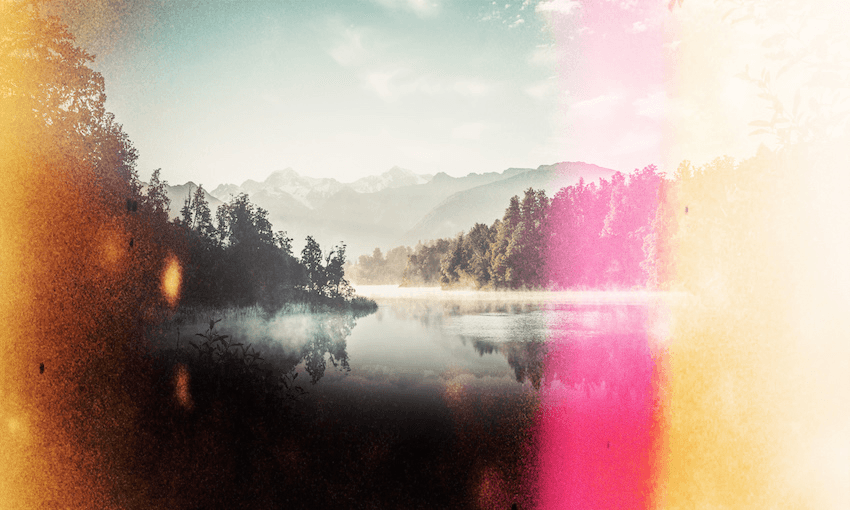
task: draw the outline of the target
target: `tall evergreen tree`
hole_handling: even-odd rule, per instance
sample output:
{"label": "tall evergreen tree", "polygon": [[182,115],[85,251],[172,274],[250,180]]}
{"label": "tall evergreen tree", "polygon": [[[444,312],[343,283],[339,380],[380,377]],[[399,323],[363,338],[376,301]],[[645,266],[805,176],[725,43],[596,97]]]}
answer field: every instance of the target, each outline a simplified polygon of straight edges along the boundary
{"label": "tall evergreen tree", "polygon": [[506,285],[511,277],[508,249],[514,235],[514,231],[517,227],[521,219],[519,197],[514,195],[510,200],[502,221],[498,226],[494,247],[491,253],[490,266],[490,272],[492,280],[495,286],[502,286]]}
{"label": "tall evergreen tree", "polygon": [[152,172],[149,184],[141,204],[143,211],[154,216],[160,223],[164,223],[168,221],[170,205],[170,200],[166,193],[168,182],[160,179],[160,175],[161,169],[157,169]]}

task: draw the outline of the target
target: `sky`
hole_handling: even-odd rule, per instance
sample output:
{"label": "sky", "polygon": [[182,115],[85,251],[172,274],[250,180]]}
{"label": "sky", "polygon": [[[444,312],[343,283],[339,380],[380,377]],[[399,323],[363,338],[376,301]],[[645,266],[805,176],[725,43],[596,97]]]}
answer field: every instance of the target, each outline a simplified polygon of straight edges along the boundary
{"label": "sky", "polygon": [[[766,11],[765,20],[786,11],[762,0],[685,0],[671,10],[668,0],[353,0],[349,1],[221,0],[55,0],[81,45],[97,55],[94,67],[105,76],[108,109],[114,112],[140,153],[137,170],[144,180],[157,167],[173,185],[191,180],[210,189],[219,184],[265,179],[271,172],[289,167],[304,175],[350,181],[398,166],[421,174],[443,172],[454,176],[578,160],[626,172],[653,164],[670,176],[684,159],[699,165],[723,155],[751,157],[762,142],[771,147],[770,137],[752,135],[751,121],[770,118],[769,102],[758,99],[758,89],[738,76],[747,68],[757,71],[770,66],[763,43],[772,32],[756,23],[733,23],[724,16],[728,7],[748,3]],[[786,77],[788,102],[797,85]]]}
{"label": "sky", "polygon": [[144,180],[157,167],[172,184],[194,181],[211,188],[220,183],[263,179],[273,171],[290,167],[303,175],[350,181],[398,166],[419,173],[445,172],[454,176],[570,161],[583,161],[627,172],[651,164],[662,165],[663,112],[666,82],[665,24],[671,15],[664,1],[614,1],[526,0],[478,1],[424,0],[366,0],[341,2],[140,0],[119,2],[99,1],[66,3],[66,17],[80,44],[97,55],[94,67],[105,75],[108,109],[114,113],[139,151],[138,171]]}

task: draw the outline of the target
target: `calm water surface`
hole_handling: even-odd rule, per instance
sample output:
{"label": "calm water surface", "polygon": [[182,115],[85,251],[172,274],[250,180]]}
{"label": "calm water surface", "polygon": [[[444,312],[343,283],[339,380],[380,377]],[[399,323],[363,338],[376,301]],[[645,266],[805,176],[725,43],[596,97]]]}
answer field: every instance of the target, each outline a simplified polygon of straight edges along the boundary
{"label": "calm water surface", "polygon": [[[652,439],[644,434],[653,369],[651,344],[664,336],[665,318],[656,305],[657,296],[637,293],[483,293],[362,286],[357,293],[377,300],[378,312],[356,319],[350,316],[284,317],[258,326],[223,324],[223,329],[238,338],[263,337],[267,358],[290,363],[299,375],[297,381],[307,392],[296,406],[288,441],[274,448],[279,462],[296,466],[284,483],[282,503],[300,504],[307,498],[329,506],[377,508],[532,508],[567,499],[584,508],[593,496],[582,488],[600,479],[625,497],[607,506],[629,508],[631,494],[640,495],[640,466],[633,461]],[[541,412],[547,404],[558,412]]]}
{"label": "calm water surface", "polygon": [[501,293],[445,292],[438,289],[400,289],[384,286],[359,287],[358,292],[377,301],[380,307],[375,314],[358,319],[346,341],[351,372],[326,373],[327,384],[345,385],[349,379],[385,388],[423,386],[423,391],[432,391],[435,382],[463,376],[479,385],[497,385],[508,391],[533,391],[542,380],[546,354],[554,337],[561,343],[617,332],[645,337],[648,333],[662,336],[663,318],[656,315],[653,296],[639,293]]}

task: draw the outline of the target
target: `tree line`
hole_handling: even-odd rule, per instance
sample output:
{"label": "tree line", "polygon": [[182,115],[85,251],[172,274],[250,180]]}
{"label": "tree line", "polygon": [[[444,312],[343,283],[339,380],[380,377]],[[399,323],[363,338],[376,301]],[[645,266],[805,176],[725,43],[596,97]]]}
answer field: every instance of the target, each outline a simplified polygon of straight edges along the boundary
{"label": "tree line", "polygon": [[152,176],[143,200],[149,210],[160,216],[159,221],[164,227],[173,231],[182,242],[184,263],[182,303],[189,306],[197,305],[218,307],[259,305],[266,309],[277,310],[290,301],[313,303],[340,303],[352,297],[354,291],[345,276],[346,246],[341,244],[324,253],[312,236],[306,237],[306,244],[299,257],[293,255],[292,240],[284,231],[274,231],[266,210],[252,203],[247,194],[241,193],[217,208],[214,219],[203,186],[199,186],[186,198],[177,218],[168,223],[170,201],[165,193],[167,184],[155,170]]}
{"label": "tree line", "polygon": [[406,246],[399,246],[388,251],[385,257],[380,248],[376,247],[371,255],[361,255],[355,263],[348,263],[345,268],[352,281],[366,285],[383,285],[398,284],[401,280],[409,258],[413,254],[413,250]]}
{"label": "tree line", "polygon": [[[551,199],[541,190],[527,189],[523,197],[515,196],[511,198],[503,216],[489,225],[480,223],[452,238],[443,238],[419,244],[414,248],[398,247],[389,252],[396,255],[392,265],[382,258],[378,248],[371,257],[362,255],[353,269],[358,283],[379,283],[372,275],[381,275],[381,283],[388,283],[390,278],[404,286],[440,285],[446,288],[463,287],[481,289],[566,288],[627,288],[659,283],[657,233],[669,226],[669,211],[658,204],[670,185],[653,165],[626,175],[618,171],[609,179],[601,178],[598,183],[587,183],[581,178],[577,184],[563,188]],[[405,252],[408,258],[402,270],[398,260]]]}

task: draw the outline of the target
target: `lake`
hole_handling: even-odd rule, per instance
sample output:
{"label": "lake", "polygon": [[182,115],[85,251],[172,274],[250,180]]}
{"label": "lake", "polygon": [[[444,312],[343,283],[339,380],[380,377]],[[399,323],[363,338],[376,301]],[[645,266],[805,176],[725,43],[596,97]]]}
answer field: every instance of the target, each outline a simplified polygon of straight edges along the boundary
{"label": "lake", "polygon": [[285,477],[274,479],[274,504],[359,508],[552,508],[567,504],[572,507],[625,508],[645,506],[655,473],[659,411],[659,358],[670,319],[664,311],[668,296],[642,292],[520,293],[447,291],[376,286],[357,288],[357,293],[378,301],[378,312],[358,319],[348,315],[287,315],[268,321],[246,318],[221,322],[221,332],[258,344],[267,359],[299,374],[293,382],[308,392],[295,400],[284,440],[275,440],[268,462],[288,466]]}

